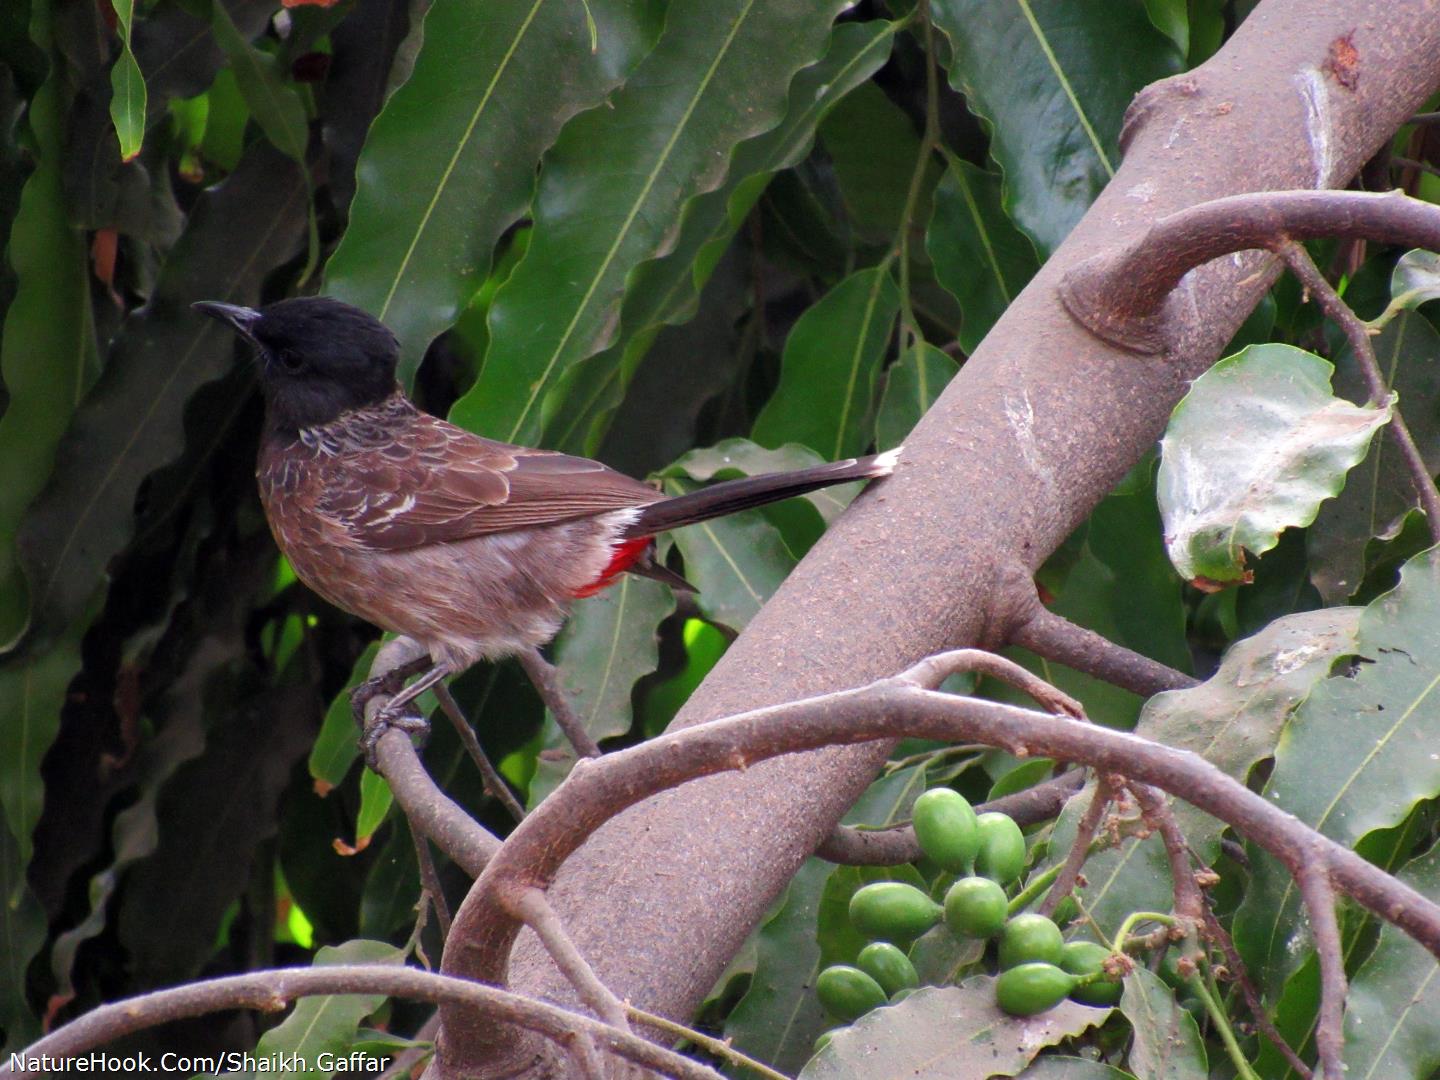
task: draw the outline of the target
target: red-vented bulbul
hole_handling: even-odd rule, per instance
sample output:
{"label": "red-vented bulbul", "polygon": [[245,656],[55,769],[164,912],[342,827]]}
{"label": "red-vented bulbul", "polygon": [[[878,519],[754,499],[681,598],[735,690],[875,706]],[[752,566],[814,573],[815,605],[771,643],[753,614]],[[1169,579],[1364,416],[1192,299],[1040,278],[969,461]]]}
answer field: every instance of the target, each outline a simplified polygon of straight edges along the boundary
{"label": "red-vented bulbul", "polygon": [[655,534],[843,482],[885,476],[893,470],[898,451],[788,472],[731,480],[673,498],[592,460],[485,439],[417,409],[395,381],[399,342],[384,325],[360,309],[329,298],[297,298],[254,309],[206,300],[193,306],[232,327],[255,345],[266,411],[257,472],[260,494],[274,537],[302,581],[333,604],[384,629],[409,636],[428,650],[431,668],[387,705],[384,720],[395,721],[403,705],[437,682],[483,658],[495,659],[537,648],[555,636],[573,600],[600,591],[626,570],[685,586],[684,580],[651,560]]}

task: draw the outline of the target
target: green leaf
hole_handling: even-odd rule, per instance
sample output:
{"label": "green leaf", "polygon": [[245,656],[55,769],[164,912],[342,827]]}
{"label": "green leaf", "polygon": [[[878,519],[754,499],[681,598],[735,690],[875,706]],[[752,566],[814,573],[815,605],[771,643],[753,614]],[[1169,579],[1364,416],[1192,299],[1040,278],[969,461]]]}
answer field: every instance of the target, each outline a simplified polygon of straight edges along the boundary
{"label": "green leaf", "polygon": [[791,77],[822,54],[839,0],[674,0],[668,11],[664,35],[604,108],[581,115],[567,126],[546,158],[534,206],[534,228],[529,251],[497,295],[490,311],[491,342],[479,380],[452,413],[465,425],[515,442],[533,443],[543,431],[545,398],[567,368],[611,344],[627,276],[643,261],[667,253],[677,238],[676,224],[689,200],[724,183],[733,146],[780,123]]}
{"label": "green leaf", "polygon": [[[823,965],[816,930],[821,897],[834,866],[814,858],[807,860],[792,881],[784,897],[753,937],[757,944],[755,966],[748,990],[726,1019],[725,1034],[742,1051],[788,1073],[797,1070],[810,1056],[814,1040],[829,1023],[813,991],[814,980]],[[914,800],[924,789],[923,769],[908,769],[874,782],[845,817],[845,824],[883,827],[905,819]]]}
{"label": "green leaf", "polygon": [[320,732],[311,750],[308,763],[309,772],[321,794],[325,794],[342,783],[359,753],[356,727],[350,703],[350,692],[367,678],[381,644],[377,641],[368,646],[355,661],[345,687],[331,701],[327,709]]}
{"label": "green leaf", "polygon": [[304,164],[308,138],[308,126],[304,106],[295,87],[288,82],[275,57],[251,46],[237,28],[224,4],[217,1],[211,4],[213,30],[217,41],[228,58],[238,86],[253,116],[273,146],[300,164]]}
{"label": "green leaf", "polygon": [[[1406,819],[1417,804],[1440,793],[1440,757],[1431,749],[1440,742],[1440,710],[1434,706],[1440,675],[1440,549],[1432,548],[1406,564],[1398,587],[1363,609],[1354,653],[1361,661],[1354,670],[1320,681],[1295,714],[1277,748],[1274,770],[1264,792],[1267,800],[1341,844],[1352,846],[1368,833],[1393,827]],[[1235,917],[1234,937],[1257,983],[1273,997],[1310,949],[1293,879],[1274,859],[1256,850],[1248,893]]]}
{"label": "green leaf", "polygon": [[[979,975],[956,987],[923,987],[895,1005],[878,1008],[848,1027],[837,1031],[824,1049],[800,1072],[798,1080],[851,1080],[859,1076],[902,1076],[919,1080],[982,1080],[1019,1074],[1043,1048],[1080,1035],[1107,1018],[1111,1011],[1066,1001],[1033,1017],[1017,1018],[1001,1012],[994,999],[994,978]],[[884,1073],[876,1073],[876,1064],[883,1063]]]}
{"label": "green leaf", "polygon": [[[851,226],[862,239],[875,244],[890,245],[899,229],[922,140],[911,118],[874,82],[866,82],[840,101],[821,126],[820,140],[829,158]],[[931,160],[922,189],[924,193],[914,212],[916,221],[926,217],[929,210],[929,194],[938,179],[939,170]]]}
{"label": "green leaf", "polygon": [[[576,604],[555,645],[554,655],[560,686],[584,729],[598,742],[627,733],[633,725],[631,702],[635,682],[655,671],[659,659],[657,628],[675,609],[675,595],[666,584],[624,573],[613,586]],[[535,806],[549,794],[574,764],[573,749],[547,712],[544,751],[530,786],[529,801]]]}
{"label": "green leaf", "polygon": [[885,384],[876,420],[876,444],[881,450],[901,445],[959,368],[958,362],[933,345],[921,341],[909,349],[885,372]]}
{"label": "green leaf", "polygon": [[394,802],[393,794],[387,781],[377,773],[367,768],[362,773],[360,781],[361,800],[355,827],[355,847],[360,850],[369,845],[375,833],[387,818]]}
{"label": "green leaf", "polygon": [[650,47],[656,32],[653,4],[590,0],[589,10],[598,28],[599,51],[591,53],[581,10],[561,0],[492,0],[481,4],[436,4],[424,18],[424,41],[409,79],[392,95],[371,128],[357,166],[357,189],[346,234],[327,265],[325,292],[372,312],[394,329],[402,344],[402,378],[408,383],[431,340],[455,321],[489,271],[494,246],[504,230],[525,213],[534,185],[536,164],[569,118],[600,103]]}
{"label": "green leaf", "polygon": [[[778,530],[759,510],[748,510],[676,530],[670,538],[683,555],[686,578],[699,589],[698,606],[711,620],[735,630],[742,629],[784,580],[796,562]],[[667,494],[681,494],[694,486],[667,479],[665,486]]]}
{"label": "green leaf", "polygon": [[[28,624],[28,608],[15,545],[22,515],[47,481],[57,447],[86,384],[95,347],[91,317],[86,246],[83,235],[69,224],[62,183],[62,144],[65,116],[60,96],[62,76],[58,66],[52,65],[50,77],[36,92],[28,111],[28,123],[35,137],[38,162],[23,189],[10,235],[8,258],[18,280],[18,289],[7,311],[0,346],[0,379],[8,395],[8,406],[0,419],[0,653],[14,647]],[[32,34],[38,45],[49,47],[49,4],[36,4]]]}
{"label": "green leaf", "polygon": [[833,460],[860,454],[871,440],[875,382],[901,300],[887,263],[851,274],[803,314],[786,340],[779,385],[756,419],[752,438],[769,447],[797,441]]}
{"label": "green leaf", "polygon": [[[295,1070],[291,1075],[304,1080],[324,1080],[334,1074],[335,1069],[320,1069],[316,1063],[321,1054],[342,1058],[349,1053],[359,1034],[362,1021],[386,1001],[384,994],[337,994],[305,997],[299,1000],[289,1017],[261,1037],[255,1049],[255,1057],[263,1059],[276,1055],[295,1055],[311,1067]],[[405,954],[387,942],[358,939],[320,949],[315,958],[314,967],[354,964],[403,964]]]}
{"label": "green leaf", "polygon": [[1187,0],[1145,0],[1147,14],[1152,24],[1175,43],[1182,55],[1188,53],[1190,44],[1189,20]]}
{"label": "green leaf", "polygon": [[1332,365],[1315,355],[1280,343],[1250,347],[1221,361],[1196,381],[1173,413],[1163,441],[1158,493],[1170,557],[1180,574],[1209,588],[1245,581],[1245,553],[1259,554],[1273,547],[1282,529],[1313,522],[1321,502],[1344,487],[1347,471],[1363,458],[1374,432],[1390,419],[1391,407],[1357,407],[1331,394]]}
{"label": "green leaf", "polygon": [[1124,981],[1120,1010],[1130,1022],[1135,1038],[1128,1056],[1128,1063],[1137,1080],[1206,1080],[1209,1074],[1205,1047],[1193,1017],[1176,1002],[1174,993],[1155,973],[1138,966]]}
{"label": "green leaf", "polygon": [[[1391,541],[1400,533],[1404,517],[1416,504],[1413,482],[1391,438],[1374,439],[1363,462],[1352,471],[1339,495],[1323,504],[1306,536],[1312,580],[1328,604],[1343,603],[1356,593],[1368,570],[1365,553],[1372,539]],[[1440,397],[1440,336],[1425,317],[1402,311],[1374,341],[1375,354],[1388,385],[1397,392],[1408,425],[1431,475],[1440,470],[1440,411],[1433,406]],[[1367,392],[1348,348],[1336,363],[1335,390],[1350,400],[1363,400]]]}
{"label": "green leaf", "polygon": [[[0,1051],[8,1055],[41,1036],[41,1027],[26,998],[26,968],[47,942],[47,921],[44,911],[27,883],[25,875],[26,859],[16,838],[16,833],[0,808],[0,940],[5,944],[0,950],[0,1028],[5,1040]],[[4,669],[0,669],[0,685],[4,679]]]}
{"label": "green leaf", "polygon": [[596,453],[598,440],[651,339],[654,327],[692,318],[704,282],[776,172],[795,164],[809,151],[817,125],[835,103],[875,72],[891,53],[896,24],[878,21],[867,23],[844,23],[835,27],[828,50],[820,61],[800,71],[792,82],[784,121],[776,128],[740,143],[735,149],[725,182],[713,191],[699,195],[687,203],[673,250],[636,268],[628,280],[621,312],[620,339],[615,345],[571,368],[552,393],[560,402],[554,419],[547,423],[545,443],[576,453]]}
{"label": "green leaf", "polygon": [[1033,243],[1008,220],[1002,202],[1002,179],[998,173],[982,169],[952,156],[948,168],[934,194],[934,209],[926,234],[926,248],[934,264],[936,277],[959,301],[962,313],[961,348],[971,354],[1040,265]]}
{"label": "green leaf", "polygon": [[1039,1058],[1018,1076],[1023,1080],[1136,1080],[1131,1074],[1101,1062],[1080,1058],[1056,1055]]}
{"label": "green leaf", "polygon": [[[1397,927],[1385,923],[1374,951],[1350,982],[1346,1001],[1344,1056],[1350,1080],[1425,1080],[1440,1066],[1440,967],[1431,953]],[[1427,855],[1410,863],[1398,877],[1428,897],[1440,896],[1440,849],[1434,848]]]}
{"label": "green leaf", "polygon": [[131,30],[133,15],[133,0],[111,0],[111,6],[115,14],[121,50],[112,67],[111,74],[112,96],[110,104],[110,112],[119,142],[122,160],[128,162],[139,155],[145,131],[146,87],[140,67],[131,48]]}
{"label": "green leaf", "polygon": [[108,564],[134,534],[136,493],[149,474],[180,456],[185,445],[184,412],[195,390],[229,372],[234,361],[234,334],[188,309],[189,301],[203,297],[246,303],[257,301],[263,277],[296,249],[305,217],[305,189],[297,169],[264,143],[256,143],[232,177],[203,193],[183,235],[171,249],[149,304],[128,317],[113,341],[104,371],[75,414],[57,455],[52,481],[28,513],[24,524],[23,556],[30,581],[37,633],[62,626],[75,616],[103,578]]}
{"label": "green leaf", "polygon": [[1125,111],[1140,88],[1183,69],[1182,57],[1176,45],[1153,27],[1142,0],[1112,0],[1108,3],[1077,5],[1069,0],[1035,0],[1001,5],[987,0],[938,0],[931,7],[936,26],[949,36],[952,48],[950,84],[966,95],[968,107],[986,121],[992,136],[990,152],[1005,174],[1006,209],[1046,256],[1055,249],[1113,175],[1119,159],[1118,139]]}
{"label": "green leaf", "polygon": [[1406,310],[1414,310],[1424,303],[1440,298],[1440,254],[1419,249],[1414,249],[1404,254],[1397,262],[1391,277],[1391,300],[1384,312],[1369,324],[1374,329],[1385,327],[1395,316]]}

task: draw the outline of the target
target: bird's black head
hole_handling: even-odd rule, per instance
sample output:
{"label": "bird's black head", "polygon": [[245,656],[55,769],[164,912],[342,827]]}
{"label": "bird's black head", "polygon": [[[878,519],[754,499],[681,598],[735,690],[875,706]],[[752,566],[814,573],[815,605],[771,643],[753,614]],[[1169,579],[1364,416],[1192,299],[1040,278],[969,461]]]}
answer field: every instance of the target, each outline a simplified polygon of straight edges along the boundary
{"label": "bird's black head", "polygon": [[356,307],[325,297],[287,299],[255,309],[211,301],[196,302],[192,307],[230,326],[255,345],[269,421],[277,430],[288,432],[330,422],[349,410],[377,403],[394,394],[399,346],[396,338],[382,323]]}

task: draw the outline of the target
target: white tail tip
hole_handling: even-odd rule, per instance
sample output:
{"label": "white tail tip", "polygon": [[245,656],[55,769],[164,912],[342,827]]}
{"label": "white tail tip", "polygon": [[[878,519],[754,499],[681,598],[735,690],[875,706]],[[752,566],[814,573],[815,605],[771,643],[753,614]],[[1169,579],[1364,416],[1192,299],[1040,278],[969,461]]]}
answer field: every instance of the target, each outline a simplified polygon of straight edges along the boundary
{"label": "white tail tip", "polygon": [[875,455],[873,461],[874,477],[890,475],[894,470],[904,449],[903,444],[882,453]]}

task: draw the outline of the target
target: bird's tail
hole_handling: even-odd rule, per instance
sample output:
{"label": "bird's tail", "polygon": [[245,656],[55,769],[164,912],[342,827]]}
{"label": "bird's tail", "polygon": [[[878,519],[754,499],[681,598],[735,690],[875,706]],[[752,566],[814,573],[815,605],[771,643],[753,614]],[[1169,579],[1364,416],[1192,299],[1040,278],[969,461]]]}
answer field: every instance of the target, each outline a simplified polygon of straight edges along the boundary
{"label": "bird's tail", "polygon": [[642,537],[807,493],[831,485],[886,476],[893,471],[903,447],[897,447],[881,454],[846,460],[788,472],[770,473],[723,482],[642,507],[636,520],[626,527],[625,537]]}

